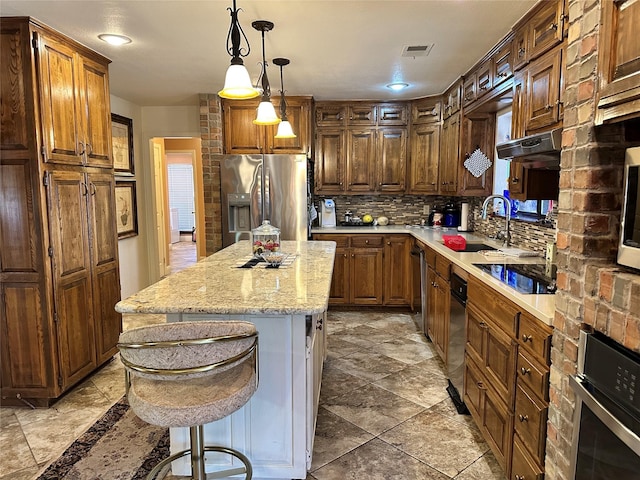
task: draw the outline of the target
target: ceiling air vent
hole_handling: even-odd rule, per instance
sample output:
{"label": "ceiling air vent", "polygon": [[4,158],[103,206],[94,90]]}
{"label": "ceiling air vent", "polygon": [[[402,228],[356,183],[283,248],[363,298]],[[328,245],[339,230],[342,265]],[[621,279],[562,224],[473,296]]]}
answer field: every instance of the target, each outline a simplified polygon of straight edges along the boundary
{"label": "ceiling air vent", "polygon": [[404,46],[401,57],[424,57],[428,56],[434,45],[433,43],[428,45],[422,45]]}

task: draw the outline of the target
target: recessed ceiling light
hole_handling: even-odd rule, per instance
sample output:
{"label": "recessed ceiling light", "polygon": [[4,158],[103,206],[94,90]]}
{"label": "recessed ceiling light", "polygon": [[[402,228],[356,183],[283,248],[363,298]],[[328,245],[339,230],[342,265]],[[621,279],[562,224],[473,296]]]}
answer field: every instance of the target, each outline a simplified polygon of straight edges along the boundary
{"label": "recessed ceiling light", "polygon": [[108,34],[106,33],[98,35],[98,38],[107,43],[111,45],[119,46],[131,43],[133,41],[128,37],[123,35],[113,34]]}
{"label": "recessed ceiling light", "polygon": [[390,84],[386,85],[386,87],[392,90],[396,91],[400,91],[410,86],[409,85],[408,83],[399,82],[395,82]]}

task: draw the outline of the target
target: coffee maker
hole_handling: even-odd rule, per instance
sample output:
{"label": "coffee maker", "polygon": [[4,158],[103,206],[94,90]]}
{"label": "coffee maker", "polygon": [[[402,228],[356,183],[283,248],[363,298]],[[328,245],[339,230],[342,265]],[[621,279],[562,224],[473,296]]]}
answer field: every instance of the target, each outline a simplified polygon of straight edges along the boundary
{"label": "coffee maker", "polygon": [[335,203],[333,199],[324,199],[321,204],[320,221],[320,227],[336,227],[336,212]]}

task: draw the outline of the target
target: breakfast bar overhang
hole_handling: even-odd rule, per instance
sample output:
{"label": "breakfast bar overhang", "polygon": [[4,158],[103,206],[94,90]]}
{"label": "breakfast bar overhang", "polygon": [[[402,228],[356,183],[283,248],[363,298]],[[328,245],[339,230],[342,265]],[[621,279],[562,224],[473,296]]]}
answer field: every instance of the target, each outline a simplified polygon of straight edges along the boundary
{"label": "breakfast bar overhang", "polygon": [[[326,338],[325,322],[336,247],[335,242],[282,242],[282,252],[296,257],[278,268],[267,268],[262,264],[247,268],[239,268],[251,258],[251,247],[248,241],[242,241],[220,251],[191,267],[168,277],[117,304],[115,309],[124,314],[165,314],[168,322],[207,320],[211,321],[233,319],[251,321],[259,331],[259,388],[246,405],[230,416],[205,426],[205,444],[216,444],[238,449],[248,456],[253,466],[255,479],[305,479],[311,462]],[[188,429],[171,429],[171,453],[188,448]],[[228,457],[207,453],[207,472],[235,466]],[[184,458],[173,463],[173,474],[189,475],[189,460]]]}

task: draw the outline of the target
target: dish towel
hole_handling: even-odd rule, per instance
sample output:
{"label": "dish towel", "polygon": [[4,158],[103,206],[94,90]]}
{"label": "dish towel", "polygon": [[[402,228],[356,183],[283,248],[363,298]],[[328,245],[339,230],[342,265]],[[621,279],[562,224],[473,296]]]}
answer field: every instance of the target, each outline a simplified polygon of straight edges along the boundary
{"label": "dish towel", "polygon": [[465,160],[464,165],[475,177],[480,177],[485,171],[491,167],[492,163],[490,159],[478,148]]}

